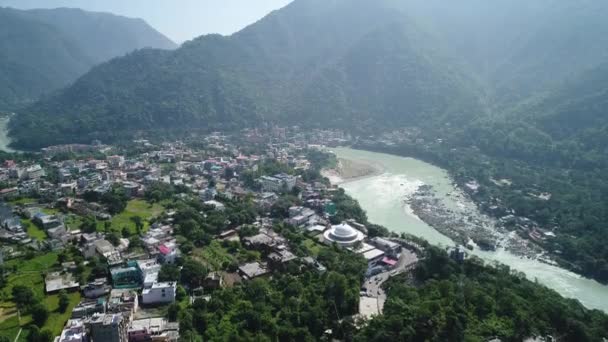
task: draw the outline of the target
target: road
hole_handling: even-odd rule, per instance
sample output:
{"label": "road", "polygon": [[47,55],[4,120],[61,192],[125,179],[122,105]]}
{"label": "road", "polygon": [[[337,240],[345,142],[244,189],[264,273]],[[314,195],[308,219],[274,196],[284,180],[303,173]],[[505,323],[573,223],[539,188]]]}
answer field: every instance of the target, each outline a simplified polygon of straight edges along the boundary
{"label": "road", "polygon": [[[376,298],[377,311],[380,315],[383,311],[384,304],[386,300],[386,294],[382,287],[383,284],[391,277],[402,273],[412,268],[418,262],[418,258],[415,253],[407,249],[403,249],[397,263],[393,269],[376,275],[366,279],[361,287],[365,287],[365,295],[362,294],[361,299],[367,305],[369,305],[369,298]],[[365,316],[370,316],[362,312],[359,312]],[[360,310],[364,308],[360,308]]]}

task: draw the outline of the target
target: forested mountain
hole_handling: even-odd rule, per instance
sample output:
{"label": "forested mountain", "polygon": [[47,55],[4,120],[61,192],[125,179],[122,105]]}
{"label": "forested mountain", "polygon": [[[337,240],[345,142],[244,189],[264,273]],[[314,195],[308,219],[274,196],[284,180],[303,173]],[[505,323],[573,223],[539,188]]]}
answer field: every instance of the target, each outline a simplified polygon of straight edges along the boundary
{"label": "forested mountain", "polygon": [[484,112],[477,82],[452,64],[451,58],[438,48],[433,36],[420,29],[407,15],[390,7],[390,1],[371,2],[366,0],[346,1],[298,0],[231,37],[212,35],[199,38],[174,51],[140,51],[97,67],[56,97],[40,102],[24,111],[12,122],[12,133],[18,146],[33,147],[74,140],[87,141],[94,137],[108,139],[108,131],[117,134],[131,129],[178,128],[228,128],[256,124],[265,119],[303,124],[343,126],[370,121],[392,122],[396,124],[433,124],[448,117],[465,122]]}
{"label": "forested mountain", "polygon": [[165,49],[176,48],[175,44],[139,19],[131,19],[103,13],[95,13],[74,9],[32,10],[24,11],[7,8],[0,8],[0,81],[3,86],[0,90],[0,110],[14,110],[21,106],[38,100],[41,95],[50,93],[67,85],[89,70],[92,66],[140,48],[149,47]]}
{"label": "forested mountain", "polygon": [[551,0],[528,1],[524,0],[506,0],[492,1],[474,0],[450,4],[440,0],[419,1],[411,0],[398,2],[398,7],[412,16],[441,39],[441,43],[453,56],[461,59],[465,68],[477,76],[483,83],[490,100],[496,102],[496,109],[500,111],[507,109],[517,101],[524,100],[536,93],[549,90],[568,80],[576,79],[580,73],[598,66],[608,59],[608,23],[604,20],[608,10],[608,2],[596,0],[569,1]]}
{"label": "forested mountain", "polygon": [[12,130],[16,145],[33,148],[64,141],[89,140],[94,137],[112,139],[126,130],[148,130],[158,128],[232,128],[267,121],[317,125],[375,128],[379,126],[412,125],[434,127],[448,124],[465,126],[473,120],[512,111],[516,104],[541,96],[605,62],[608,55],[608,22],[604,21],[608,3],[598,0],[567,2],[556,0],[525,1],[517,0],[451,2],[439,1],[297,0],[284,8],[272,13],[260,21],[229,37],[211,35],[198,38],[171,52],[141,51],[94,69],[75,84],[55,97],[33,105],[13,121]]}

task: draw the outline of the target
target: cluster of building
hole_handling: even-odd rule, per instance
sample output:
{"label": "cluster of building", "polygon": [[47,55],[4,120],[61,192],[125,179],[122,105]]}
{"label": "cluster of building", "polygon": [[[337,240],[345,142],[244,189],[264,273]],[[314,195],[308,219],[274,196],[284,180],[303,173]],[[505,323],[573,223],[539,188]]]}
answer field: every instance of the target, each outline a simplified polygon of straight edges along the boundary
{"label": "cluster of building", "polygon": [[[226,210],[226,199],[249,198],[266,214],[256,219],[254,235],[241,234],[242,226],[220,233],[216,238],[220,240],[239,240],[245,248],[259,252],[259,261],[241,263],[231,272],[212,271],[201,283],[205,290],[269,275],[293,262],[321,273],[326,271],[325,266],[311,256],[297,257],[290,247],[286,238],[274,230],[269,211],[284,193],[298,196],[300,205],[290,207],[285,222],[320,243],[338,246],[364,257],[368,262],[368,276],[392,270],[402,265],[402,243],[382,238],[368,238],[365,226],[353,220],[331,225],[332,219],[338,211],[332,199],[337,188],[315,181],[307,182],[301,177],[285,173],[266,174],[247,181],[239,176],[247,172],[255,174],[262,162],[271,160],[288,165],[292,169],[306,170],[312,165],[305,155],[309,150],[343,143],[351,138],[340,131],[323,130],[305,132],[295,128],[272,127],[262,133],[257,130],[244,130],[238,138],[215,133],[203,138],[205,149],[199,150],[180,142],[155,145],[144,139],[133,143],[144,152],[132,157],[113,154],[111,147],[99,144],[54,146],[44,150],[46,156],[56,156],[63,153],[104,152],[108,155],[105,159],[75,159],[60,161],[47,160],[41,165],[20,165],[7,161],[0,170],[0,181],[5,179],[12,190],[0,194],[4,198],[15,196],[29,196],[39,198],[50,207],[81,217],[94,217],[100,221],[111,218],[105,205],[92,200],[120,188],[129,199],[141,197],[160,183],[187,188],[187,192],[175,196],[186,196],[218,211]],[[104,341],[176,341],[179,336],[179,326],[162,318],[141,318],[138,312],[150,306],[165,305],[176,302],[178,283],[158,280],[162,265],[175,264],[180,256],[179,246],[174,236],[173,223],[174,212],[167,212],[144,233],[139,231],[143,249],[132,250],[126,237],[114,242],[101,232],[88,233],[66,227],[64,214],[47,215],[38,204],[13,207],[0,204],[0,239],[16,243],[32,242],[21,223],[29,219],[45,231],[54,248],[60,249],[71,244],[76,245],[86,260],[96,257],[108,264],[110,277],[97,279],[86,284],[79,284],[72,274],[75,265],[65,264],[62,271],[47,273],[45,281],[46,291],[53,294],[60,290],[81,291],[84,299],[72,311],[71,316],[57,342]],[[243,142],[265,142],[257,154],[245,153],[240,147]],[[45,176],[45,169],[54,175],[52,180]]]}
{"label": "cluster of building", "polygon": [[75,307],[61,334],[55,338],[55,342],[87,342],[91,341],[124,342],[154,341],[167,342],[179,340],[179,323],[171,322],[162,317],[144,318],[136,318],[136,314],[139,309],[137,293],[129,290],[113,290],[108,298],[87,299]]}
{"label": "cluster of building", "polygon": [[84,299],[72,311],[71,317],[60,336],[56,337],[56,342],[106,341],[117,342],[160,341],[177,341],[179,337],[179,324],[160,317],[149,318],[148,315],[138,315],[138,312],[152,306],[165,305],[176,302],[177,292],[177,282],[162,282],[158,280],[162,264],[174,264],[180,253],[177,243],[172,235],[173,231],[170,225],[155,224],[141,237],[146,252],[135,256],[128,253],[128,240],[122,238],[120,246],[115,246],[105,239],[104,233],[80,234],[81,254],[86,258],[99,257],[106,261],[110,267],[110,281],[106,278],[99,278],[82,286],[73,280],[69,269],[47,275],[45,280],[47,294],[61,290],[81,291]]}

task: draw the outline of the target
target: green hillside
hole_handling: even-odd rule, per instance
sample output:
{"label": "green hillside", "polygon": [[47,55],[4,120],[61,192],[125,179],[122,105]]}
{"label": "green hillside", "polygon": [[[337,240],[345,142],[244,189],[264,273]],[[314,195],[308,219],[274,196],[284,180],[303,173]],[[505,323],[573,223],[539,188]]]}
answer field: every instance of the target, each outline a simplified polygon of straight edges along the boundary
{"label": "green hillside", "polygon": [[143,47],[172,48],[176,45],[140,20],[124,18],[102,13],[93,13],[70,9],[20,11],[8,8],[0,8],[0,81],[4,85],[0,90],[0,109],[5,110],[15,110],[69,84],[86,72],[94,65]]}
{"label": "green hillside", "polygon": [[316,1],[297,1],[257,23],[230,37],[212,35],[199,38],[174,51],[140,51],[97,67],[55,97],[40,102],[23,111],[12,123],[12,134],[18,146],[32,148],[69,141],[88,141],[93,138],[109,140],[124,131],[164,128],[236,128],[268,121],[295,122],[313,125],[345,126],[379,118],[397,124],[431,124],[447,118],[468,119],[483,112],[474,80],[450,64],[450,58],[433,43],[434,37],[419,29],[415,22],[386,4],[364,1]]}

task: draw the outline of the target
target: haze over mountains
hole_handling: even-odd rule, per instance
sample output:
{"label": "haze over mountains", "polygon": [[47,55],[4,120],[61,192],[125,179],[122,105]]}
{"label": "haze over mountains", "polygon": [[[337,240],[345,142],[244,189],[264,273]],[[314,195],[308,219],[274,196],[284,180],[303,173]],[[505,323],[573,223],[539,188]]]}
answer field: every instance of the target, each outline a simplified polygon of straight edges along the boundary
{"label": "haze over mountains", "polygon": [[[531,122],[545,130],[538,118],[554,115],[539,106],[540,97],[556,96],[569,103],[559,90],[590,75],[606,61],[608,54],[608,24],[605,20],[608,4],[598,0],[567,2],[552,0],[529,1],[517,0],[451,2],[439,1],[298,0],[232,36],[209,35],[190,41],[175,51],[143,50],[96,67],[67,89],[20,112],[11,125],[16,146],[32,148],[69,141],[88,141],[92,138],[115,139],[125,132],[173,128],[228,129],[254,125],[267,121],[319,126],[380,128],[409,125],[433,129],[443,125],[461,126],[509,113],[530,112],[520,104],[535,103],[536,110],[544,111]],[[528,116],[517,114],[516,119],[528,120]]]}
{"label": "haze over mountains", "polygon": [[14,110],[38,100],[41,96],[66,86],[88,71],[93,66],[137,49],[148,47],[163,49],[172,49],[178,46],[141,20],[122,17],[104,13],[87,12],[77,9],[30,10],[25,11],[8,8],[0,8],[0,82],[3,86],[0,90],[0,110]]}

